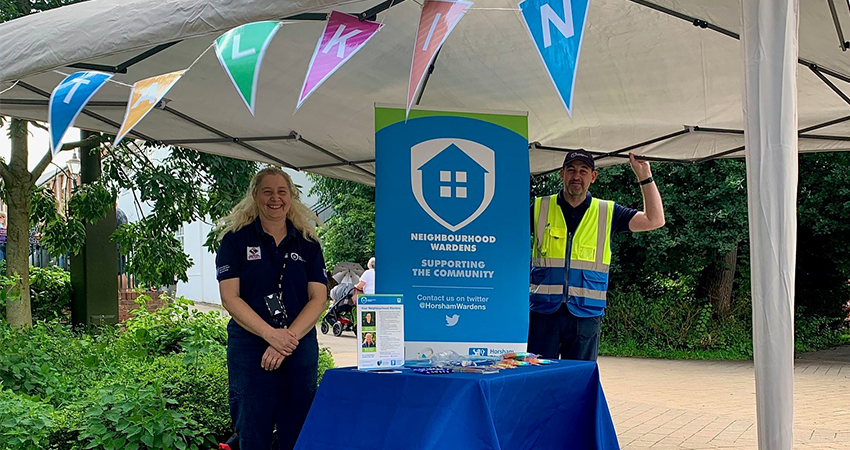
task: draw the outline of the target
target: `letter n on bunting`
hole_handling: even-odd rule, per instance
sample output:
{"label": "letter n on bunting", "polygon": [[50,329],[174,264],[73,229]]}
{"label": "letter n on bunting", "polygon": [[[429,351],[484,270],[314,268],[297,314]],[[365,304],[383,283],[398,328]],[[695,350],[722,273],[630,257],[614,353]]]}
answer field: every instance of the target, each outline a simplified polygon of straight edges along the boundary
{"label": "letter n on bunting", "polygon": [[590,0],[525,0],[519,3],[523,19],[553,84],[558,92],[568,114],[571,115],[574,93],[574,89],[580,50]]}

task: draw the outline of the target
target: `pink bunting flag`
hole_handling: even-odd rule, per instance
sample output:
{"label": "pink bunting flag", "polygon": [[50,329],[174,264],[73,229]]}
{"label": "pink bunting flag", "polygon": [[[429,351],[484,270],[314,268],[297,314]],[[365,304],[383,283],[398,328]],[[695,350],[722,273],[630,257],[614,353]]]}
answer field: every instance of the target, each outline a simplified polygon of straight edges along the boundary
{"label": "pink bunting flag", "polygon": [[298,102],[296,107],[296,111],[314,91],[367,43],[383,25],[379,23],[365,20],[361,21],[355,16],[333,11],[318,42],[311,59]]}
{"label": "pink bunting flag", "polygon": [[407,116],[417,94],[421,88],[427,69],[434,61],[436,54],[465,13],[472,6],[472,2],[460,0],[427,0],[422,9],[410,73],[407,102],[406,115]]}

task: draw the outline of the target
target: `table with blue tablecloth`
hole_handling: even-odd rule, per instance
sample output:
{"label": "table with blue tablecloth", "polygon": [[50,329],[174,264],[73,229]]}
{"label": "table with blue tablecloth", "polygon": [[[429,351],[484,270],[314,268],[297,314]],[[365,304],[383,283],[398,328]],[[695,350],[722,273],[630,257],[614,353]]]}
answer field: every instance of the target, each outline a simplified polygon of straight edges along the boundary
{"label": "table with blue tablecloth", "polygon": [[325,449],[373,450],[378,449],[600,449],[620,449],[595,362],[573,361],[557,361],[549,366],[527,366],[492,374],[459,373],[435,375],[418,374],[409,369],[396,373],[372,373],[349,369],[334,369],[326,371],[296,446],[298,450]]}

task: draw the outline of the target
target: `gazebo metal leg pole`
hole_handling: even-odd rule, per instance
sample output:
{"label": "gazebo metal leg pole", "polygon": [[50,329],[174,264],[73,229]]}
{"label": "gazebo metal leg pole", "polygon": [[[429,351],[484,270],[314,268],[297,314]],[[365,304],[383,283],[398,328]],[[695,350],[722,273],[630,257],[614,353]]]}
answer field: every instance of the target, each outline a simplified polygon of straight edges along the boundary
{"label": "gazebo metal leg pole", "polygon": [[797,114],[798,0],[742,0],[742,49],[745,71],[743,106],[745,129],[749,222],[751,249],[754,353],[758,446],[762,450],[791,450],[793,444],[794,307],[796,240],[796,200],[798,179]]}

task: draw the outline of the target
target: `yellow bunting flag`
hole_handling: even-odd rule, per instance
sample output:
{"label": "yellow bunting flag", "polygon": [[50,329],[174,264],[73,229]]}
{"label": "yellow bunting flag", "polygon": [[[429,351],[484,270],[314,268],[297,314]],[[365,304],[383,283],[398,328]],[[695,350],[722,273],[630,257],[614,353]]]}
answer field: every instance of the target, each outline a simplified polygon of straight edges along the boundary
{"label": "yellow bunting flag", "polygon": [[133,86],[122,125],[117,135],[113,145],[117,145],[163,98],[166,94],[180,78],[185,73],[185,69],[167,74],[156,76],[136,82]]}

